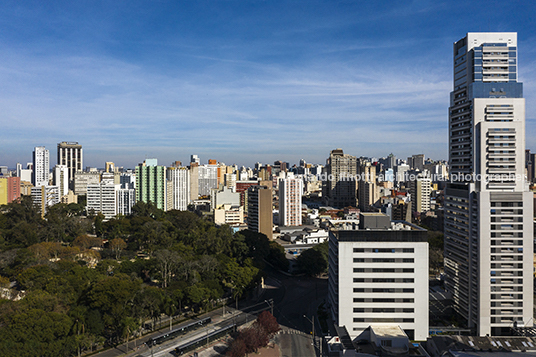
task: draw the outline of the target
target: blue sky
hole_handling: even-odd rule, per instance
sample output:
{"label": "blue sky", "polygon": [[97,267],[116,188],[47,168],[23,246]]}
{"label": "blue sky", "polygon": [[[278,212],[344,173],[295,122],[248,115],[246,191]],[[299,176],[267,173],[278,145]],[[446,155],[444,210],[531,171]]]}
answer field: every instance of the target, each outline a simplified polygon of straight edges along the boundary
{"label": "blue sky", "polygon": [[172,1],[4,1],[0,14],[0,165],[13,166],[31,161],[32,147],[44,145],[51,151],[51,164],[55,164],[57,142],[77,141],[83,145],[85,166],[103,167],[105,161],[114,161],[118,166],[133,167],[147,157],[156,157],[162,165],[176,160],[187,162],[190,154],[198,154],[204,163],[210,158],[226,163],[252,166],[256,161],[272,163],[277,159],[295,163],[301,158],[309,162],[324,163],[329,151],[339,147],[352,155],[382,157],[392,152],[403,158],[421,152],[434,159],[447,159],[447,112],[452,81],[452,43],[470,32],[497,31],[518,31],[519,79],[525,83],[527,147],[536,150],[536,3],[529,1],[293,1],[176,0]]}

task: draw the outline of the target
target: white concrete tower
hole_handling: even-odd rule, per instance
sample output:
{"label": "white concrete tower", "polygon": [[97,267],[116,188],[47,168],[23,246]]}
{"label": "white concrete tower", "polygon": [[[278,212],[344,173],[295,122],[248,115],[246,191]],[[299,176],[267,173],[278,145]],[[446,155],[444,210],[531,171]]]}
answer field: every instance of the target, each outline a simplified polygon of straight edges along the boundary
{"label": "white concrete tower", "polygon": [[517,33],[469,33],[454,44],[454,87],[450,97],[449,120],[449,156],[451,181],[447,186],[445,197],[445,271],[447,275],[446,287],[453,293],[455,310],[464,318],[478,336],[511,334],[510,327],[533,325],[533,195],[528,190],[524,177],[525,121],[525,102],[523,98],[522,83],[517,82]]}

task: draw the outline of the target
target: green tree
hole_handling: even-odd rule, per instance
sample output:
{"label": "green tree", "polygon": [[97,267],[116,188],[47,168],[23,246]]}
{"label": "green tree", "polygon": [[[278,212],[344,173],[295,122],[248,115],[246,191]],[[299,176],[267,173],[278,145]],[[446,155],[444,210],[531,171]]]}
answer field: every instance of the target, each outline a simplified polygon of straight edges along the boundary
{"label": "green tree", "polygon": [[326,254],[324,254],[322,248],[317,248],[318,246],[313,247],[315,248],[308,249],[302,252],[297,259],[298,267],[304,272],[309,275],[314,276],[318,275],[327,271],[328,266],[328,262]]}

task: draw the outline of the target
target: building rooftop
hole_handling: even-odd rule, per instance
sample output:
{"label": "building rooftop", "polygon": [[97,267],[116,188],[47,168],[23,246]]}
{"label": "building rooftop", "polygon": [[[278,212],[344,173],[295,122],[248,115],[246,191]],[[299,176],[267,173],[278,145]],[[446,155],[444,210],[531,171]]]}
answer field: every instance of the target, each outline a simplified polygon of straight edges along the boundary
{"label": "building rooftop", "polygon": [[395,338],[408,338],[407,336],[401,328],[397,325],[391,325],[384,324],[380,325],[372,325],[370,326],[372,331],[373,331],[376,336]]}

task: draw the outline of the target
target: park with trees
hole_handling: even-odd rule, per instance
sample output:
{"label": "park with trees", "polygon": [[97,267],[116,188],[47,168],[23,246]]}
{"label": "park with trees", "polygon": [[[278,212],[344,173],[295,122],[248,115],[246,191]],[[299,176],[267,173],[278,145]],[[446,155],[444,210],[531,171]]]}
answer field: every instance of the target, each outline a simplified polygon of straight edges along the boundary
{"label": "park with trees", "polygon": [[191,212],[173,211],[164,212],[151,204],[139,202],[134,206],[132,215],[119,217],[106,221],[101,214],[85,214],[83,206],[75,204],[60,204],[50,207],[43,219],[29,197],[24,197],[19,201],[0,207],[0,337],[0,356],[70,356],[117,344],[139,336],[147,321],[156,322],[163,315],[174,315],[186,312],[197,313],[209,310],[223,299],[233,300],[242,298],[257,285],[263,274],[264,260],[270,260],[272,265],[285,266],[284,252],[264,235],[249,231],[234,232],[227,226],[217,227],[211,222]]}

